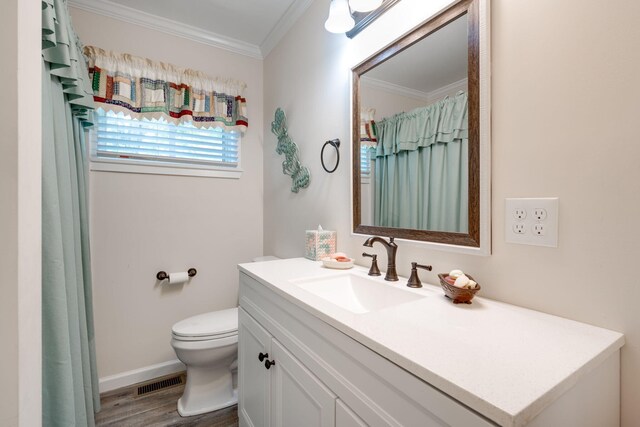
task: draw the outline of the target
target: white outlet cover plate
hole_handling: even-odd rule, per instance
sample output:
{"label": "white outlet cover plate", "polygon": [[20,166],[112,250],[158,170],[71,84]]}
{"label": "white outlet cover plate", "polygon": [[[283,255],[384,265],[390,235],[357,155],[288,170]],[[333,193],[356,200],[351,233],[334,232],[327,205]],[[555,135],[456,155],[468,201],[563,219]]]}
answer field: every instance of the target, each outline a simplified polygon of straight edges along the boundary
{"label": "white outlet cover plate", "polygon": [[[509,198],[505,199],[505,241],[511,243],[540,246],[553,247],[558,247],[558,227],[559,199],[555,197],[553,198]],[[544,220],[537,220],[533,212],[540,208],[544,209],[546,213]],[[533,232],[535,224],[542,224],[544,227],[544,235],[537,235]],[[526,215],[524,219],[517,219],[514,213],[522,208],[526,211]],[[516,224],[520,224],[524,225],[525,233],[519,234],[514,231]]]}

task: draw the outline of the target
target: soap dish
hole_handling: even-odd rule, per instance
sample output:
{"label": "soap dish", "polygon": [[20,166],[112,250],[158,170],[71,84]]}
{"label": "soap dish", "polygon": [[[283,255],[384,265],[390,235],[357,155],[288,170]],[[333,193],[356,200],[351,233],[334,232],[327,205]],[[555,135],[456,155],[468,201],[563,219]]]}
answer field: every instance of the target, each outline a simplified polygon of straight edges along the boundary
{"label": "soap dish", "polygon": [[323,266],[327,268],[338,269],[349,269],[353,267],[354,265],[354,259],[349,259],[349,261],[347,261],[341,262],[336,260],[329,257],[326,257],[321,260],[323,264]]}
{"label": "soap dish", "polygon": [[[476,292],[480,290],[480,286],[478,283],[474,289],[469,289],[459,288],[453,285],[446,281],[447,273],[442,274],[438,274],[439,279],[446,296],[453,301],[453,303],[457,304],[461,303],[470,304]],[[469,274],[465,275],[470,279],[475,281]]]}

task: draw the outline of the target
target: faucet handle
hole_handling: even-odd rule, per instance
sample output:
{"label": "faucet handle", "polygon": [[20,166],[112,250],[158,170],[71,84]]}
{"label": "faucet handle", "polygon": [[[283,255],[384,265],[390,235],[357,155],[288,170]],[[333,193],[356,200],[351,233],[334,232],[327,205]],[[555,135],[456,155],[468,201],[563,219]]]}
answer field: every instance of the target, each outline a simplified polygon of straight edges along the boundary
{"label": "faucet handle", "polygon": [[380,276],[381,274],[379,269],[377,265],[377,256],[378,255],[374,254],[363,253],[362,256],[367,257],[371,257],[372,261],[370,269],[368,273],[368,275],[373,276]]}
{"label": "faucet handle", "polygon": [[424,269],[430,271],[432,270],[432,266],[428,265],[421,265],[416,262],[411,263],[412,268],[411,269],[411,273],[407,285],[408,287],[417,288],[423,287],[418,275],[417,268]]}

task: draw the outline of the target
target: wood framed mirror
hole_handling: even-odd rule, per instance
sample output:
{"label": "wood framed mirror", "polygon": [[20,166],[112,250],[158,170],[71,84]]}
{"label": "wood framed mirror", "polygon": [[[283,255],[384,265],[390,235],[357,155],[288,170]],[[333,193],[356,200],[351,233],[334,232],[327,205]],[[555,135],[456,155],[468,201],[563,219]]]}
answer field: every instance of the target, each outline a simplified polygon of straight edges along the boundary
{"label": "wood framed mirror", "polygon": [[490,103],[488,0],[459,0],[376,53],[352,69],[352,198],[353,232],[357,234],[386,236],[431,243],[435,247],[485,255],[490,253]]}

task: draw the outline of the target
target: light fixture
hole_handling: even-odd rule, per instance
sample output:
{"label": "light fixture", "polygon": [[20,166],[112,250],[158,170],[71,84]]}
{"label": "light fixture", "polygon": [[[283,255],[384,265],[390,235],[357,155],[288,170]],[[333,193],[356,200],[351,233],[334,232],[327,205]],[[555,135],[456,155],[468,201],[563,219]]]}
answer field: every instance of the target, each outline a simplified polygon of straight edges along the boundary
{"label": "light fixture", "polygon": [[330,32],[335,33],[344,33],[354,28],[355,22],[351,15],[349,7],[348,0],[331,0],[329,16],[325,23],[325,29]]}
{"label": "light fixture", "polygon": [[383,2],[383,0],[349,0],[349,4],[352,10],[358,12],[366,12],[371,11],[379,7]]}

